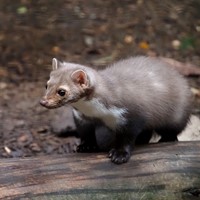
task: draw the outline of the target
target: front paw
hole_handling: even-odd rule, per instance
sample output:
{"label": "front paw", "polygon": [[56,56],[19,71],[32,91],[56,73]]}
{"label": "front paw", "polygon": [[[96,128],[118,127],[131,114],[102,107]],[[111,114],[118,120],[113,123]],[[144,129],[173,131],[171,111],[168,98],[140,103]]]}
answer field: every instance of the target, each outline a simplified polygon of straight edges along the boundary
{"label": "front paw", "polygon": [[121,149],[111,149],[108,155],[108,156],[111,160],[113,163],[118,164],[122,164],[128,162],[128,161],[130,158],[131,154],[129,150]]}
{"label": "front paw", "polygon": [[76,151],[80,153],[85,153],[98,152],[99,150],[98,146],[96,145],[84,143],[83,143],[79,145],[78,144]]}

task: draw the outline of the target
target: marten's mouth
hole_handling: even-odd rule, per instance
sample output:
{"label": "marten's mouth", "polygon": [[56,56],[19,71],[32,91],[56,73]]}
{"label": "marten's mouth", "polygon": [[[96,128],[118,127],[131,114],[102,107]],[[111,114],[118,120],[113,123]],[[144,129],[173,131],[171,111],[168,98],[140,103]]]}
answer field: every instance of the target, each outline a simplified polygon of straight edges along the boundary
{"label": "marten's mouth", "polygon": [[64,105],[60,103],[58,103],[54,104],[56,103],[51,103],[47,100],[45,100],[41,99],[40,102],[40,104],[46,108],[51,109],[59,108],[60,107]]}
{"label": "marten's mouth", "polygon": [[63,105],[52,105],[48,106],[50,105],[46,105],[43,107],[50,109],[55,109],[61,107]]}

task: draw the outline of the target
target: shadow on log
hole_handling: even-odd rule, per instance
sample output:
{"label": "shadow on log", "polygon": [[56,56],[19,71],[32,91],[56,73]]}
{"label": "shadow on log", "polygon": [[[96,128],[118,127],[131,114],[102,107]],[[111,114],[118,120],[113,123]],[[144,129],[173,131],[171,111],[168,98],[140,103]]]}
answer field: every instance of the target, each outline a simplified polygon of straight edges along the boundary
{"label": "shadow on log", "polygon": [[181,143],[155,144],[136,148],[132,157],[128,163],[121,165],[116,165],[112,163],[106,158],[106,154],[71,154],[59,156],[49,156],[32,158],[16,159],[1,159],[0,168],[0,198],[3,199],[60,199],[79,199],[83,200],[104,199],[127,199],[136,200],[141,199],[145,200],[158,199],[156,200],[164,199],[175,200],[187,199],[191,200],[200,198],[200,142],[179,142]]}

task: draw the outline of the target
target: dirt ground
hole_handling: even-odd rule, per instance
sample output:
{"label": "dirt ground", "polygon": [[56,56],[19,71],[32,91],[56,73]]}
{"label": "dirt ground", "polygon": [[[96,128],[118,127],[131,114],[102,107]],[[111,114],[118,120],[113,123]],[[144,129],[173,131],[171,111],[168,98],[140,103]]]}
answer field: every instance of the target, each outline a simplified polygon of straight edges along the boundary
{"label": "dirt ground", "polygon": [[[184,63],[188,62],[200,67],[200,4],[198,0],[168,1],[163,2],[158,0],[149,1],[137,0],[133,1],[127,0],[122,1],[110,0],[106,1],[98,0],[94,1],[68,0],[40,0],[36,1],[26,0],[0,0],[0,7],[0,124],[0,157],[17,157],[34,156],[48,154],[64,154],[74,151],[79,141],[76,137],[75,127],[71,115],[71,109],[66,107],[55,110],[47,110],[39,105],[39,101],[45,89],[51,67],[51,61],[53,57],[63,60],[99,67],[103,66],[121,58],[136,55],[161,56],[175,59]],[[194,104],[193,113],[198,117],[200,113],[200,76],[187,77],[193,91],[194,97]],[[195,117],[195,125],[187,133],[183,140],[200,140],[200,121]],[[196,134],[189,134],[192,130]]]}

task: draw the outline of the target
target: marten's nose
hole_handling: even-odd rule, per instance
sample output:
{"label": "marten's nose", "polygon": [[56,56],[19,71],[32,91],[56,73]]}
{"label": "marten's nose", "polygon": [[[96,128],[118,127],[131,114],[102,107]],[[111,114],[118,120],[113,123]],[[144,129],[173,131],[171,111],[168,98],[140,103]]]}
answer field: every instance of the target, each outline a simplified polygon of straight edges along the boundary
{"label": "marten's nose", "polygon": [[40,102],[40,103],[42,106],[46,106],[48,103],[49,102],[45,99],[41,99]]}

